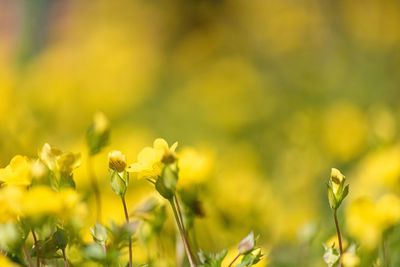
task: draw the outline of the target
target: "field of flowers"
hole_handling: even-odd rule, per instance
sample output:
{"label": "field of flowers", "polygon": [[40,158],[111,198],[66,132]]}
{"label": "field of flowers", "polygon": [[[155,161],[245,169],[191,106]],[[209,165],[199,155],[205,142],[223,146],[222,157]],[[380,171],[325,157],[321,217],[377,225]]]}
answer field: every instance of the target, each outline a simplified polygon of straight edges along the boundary
{"label": "field of flowers", "polygon": [[246,0],[145,0],[95,1],[63,0],[0,0],[0,267],[70,266],[227,267],[233,266],[282,267],[377,267],[400,266],[400,21],[400,2],[393,0],[378,1]]}

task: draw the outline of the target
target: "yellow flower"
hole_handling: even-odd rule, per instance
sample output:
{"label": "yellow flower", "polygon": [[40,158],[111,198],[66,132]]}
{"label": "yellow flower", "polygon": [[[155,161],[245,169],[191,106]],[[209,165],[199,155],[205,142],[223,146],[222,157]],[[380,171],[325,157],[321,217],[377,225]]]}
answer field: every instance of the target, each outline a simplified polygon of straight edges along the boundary
{"label": "yellow flower", "polygon": [[42,148],[42,149],[39,153],[39,157],[50,170],[56,173],[60,172],[61,173],[69,174],[76,168],[80,166],[80,154],[76,154],[69,152],[63,152],[57,148],[53,147],[46,143]]}
{"label": "yellow flower", "polygon": [[213,166],[213,154],[208,151],[202,151],[194,149],[195,148],[185,147],[179,154],[179,167],[180,177],[179,181],[181,185],[185,186],[193,184],[198,184],[204,182],[211,174]]}
{"label": "yellow flower", "polygon": [[153,147],[146,147],[142,149],[139,153],[137,157],[137,161],[129,166],[128,167],[127,171],[130,172],[136,173],[138,178],[154,178],[158,177],[161,173],[164,162],[169,162],[177,157],[175,155],[175,150],[177,146],[177,143],[174,143],[170,148],[167,142],[163,139],[159,138],[154,141]]}
{"label": "yellow flower", "polygon": [[18,267],[21,266],[17,264],[8,259],[7,257],[1,254],[0,255],[0,266],[5,267]]}
{"label": "yellow flower", "polygon": [[0,191],[0,223],[2,223],[6,222],[10,220],[16,220],[20,214],[21,212],[21,201],[23,197],[23,195],[26,190],[18,186],[6,186],[8,187],[1,188]]}
{"label": "yellow flower", "polygon": [[342,263],[344,267],[356,267],[360,265],[360,259],[356,254],[349,252],[344,252],[342,256]]}
{"label": "yellow flower", "polygon": [[334,168],[332,168],[331,171],[331,177],[333,193],[336,195],[337,195],[340,184],[344,183],[345,177],[338,169]]}
{"label": "yellow flower", "polygon": [[[339,244],[338,239],[336,234],[332,236],[325,242],[325,246],[328,247],[332,247],[338,249],[339,249]],[[348,246],[348,243],[346,239],[343,239],[342,242],[343,249],[346,250]]]}
{"label": "yellow flower", "polygon": [[109,168],[118,172],[121,172],[125,170],[126,166],[126,157],[121,151],[113,150],[115,151],[111,151],[108,155],[109,163]]}
{"label": "yellow flower", "polygon": [[0,184],[3,183],[7,185],[29,186],[31,182],[31,164],[27,157],[17,155],[11,160],[8,166],[0,170]]}
{"label": "yellow flower", "polygon": [[167,142],[163,139],[162,138],[158,138],[154,141],[153,146],[153,148],[157,150],[161,153],[162,153],[162,161],[168,163],[175,161],[176,157],[175,151],[178,145],[178,144],[176,141],[170,148]]}
{"label": "yellow flower", "polygon": [[348,207],[346,211],[347,224],[347,228],[350,234],[360,241],[360,243],[368,249],[374,249],[379,244],[383,231],[400,222],[400,198],[392,194],[385,194],[375,202],[368,198],[360,198],[352,202]]}
{"label": "yellow flower", "polygon": [[22,205],[21,209],[23,216],[30,217],[39,217],[43,215],[58,214],[61,210],[62,205],[59,200],[58,194],[50,188],[46,186],[35,186],[25,193],[22,200]]}

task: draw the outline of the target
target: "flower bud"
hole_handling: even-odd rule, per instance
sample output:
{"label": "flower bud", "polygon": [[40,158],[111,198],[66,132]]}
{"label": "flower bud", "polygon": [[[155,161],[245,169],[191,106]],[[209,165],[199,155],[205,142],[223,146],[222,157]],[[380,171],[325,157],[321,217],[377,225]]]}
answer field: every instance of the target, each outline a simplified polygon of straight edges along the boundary
{"label": "flower bud", "polygon": [[251,232],[239,243],[238,248],[238,250],[240,254],[244,254],[252,250],[254,250],[253,249],[255,245],[254,233],[252,232]]}
{"label": "flower bud", "polygon": [[126,161],[126,156],[120,151],[114,150],[108,154],[109,164],[109,168],[118,172],[121,172],[125,170],[127,164]]}
{"label": "flower bud", "polygon": [[347,184],[345,187],[345,176],[337,169],[332,167],[331,171],[331,175],[328,184],[328,197],[329,203],[332,209],[337,209],[341,204],[344,199],[347,195],[349,191],[349,187]]}

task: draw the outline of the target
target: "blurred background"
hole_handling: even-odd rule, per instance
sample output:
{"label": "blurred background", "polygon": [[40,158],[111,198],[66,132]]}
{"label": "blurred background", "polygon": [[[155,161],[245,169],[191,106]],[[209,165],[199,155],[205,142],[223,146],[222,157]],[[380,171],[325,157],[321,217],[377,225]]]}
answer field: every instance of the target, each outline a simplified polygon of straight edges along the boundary
{"label": "blurred background", "polygon": [[[0,0],[0,163],[4,168],[15,153],[35,157],[39,148],[46,142],[69,151],[85,153],[85,132],[96,111],[103,111],[111,122],[112,134],[110,147],[95,159],[95,170],[102,187],[102,195],[107,198],[104,217],[123,221],[123,214],[114,210],[113,203],[119,203],[109,187],[107,168],[107,152],[118,148],[128,155],[128,161],[133,162],[142,147],[151,144],[155,137],[163,137],[171,144],[176,141],[189,163],[181,178],[183,187],[198,188],[204,217],[196,219],[198,243],[205,251],[217,251],[225,247],[232,247],[252,229],[260,235],[260,244],[267,250],[269,266],[323,266],[323,242],[335,233],[326,194],[326,185],[332,166],[341,169],[350,184],[350,194],[340,215],[345,238],[360,245],[360,251],[379,251],[379,237],[371,241],[368,237],[398,225],[400,211],[396,207],[400,191],[399,99],[400,95],[400,3],[396,1],[342,1],[288,0],[276,1],[212,0],[88,1],[66,0]],[[371,205],[387,194],[395,197],[390,224],[362,225],[381,215],[358,210],[357,203],[368,198]],[[132,182],[129,204],[133,207],[149,192],[149,185]],[[81,167],[76,175],[78,189],[90,190],[85,167]],[[400,234],[395,234],[391,242],[399,242]],[[393,267],[400,261],[393,255]]]}

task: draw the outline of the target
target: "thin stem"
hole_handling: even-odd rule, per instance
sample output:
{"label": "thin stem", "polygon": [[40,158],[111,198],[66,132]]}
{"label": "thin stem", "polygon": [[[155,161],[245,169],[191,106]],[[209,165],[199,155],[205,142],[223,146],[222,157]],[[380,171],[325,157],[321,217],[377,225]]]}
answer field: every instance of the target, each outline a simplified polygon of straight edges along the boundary
{"label": "thin stem", "polygon": [[64,267],[69,267],[68,261],[66,256],[65,249],[62,249],[62,253],[64,261]]}
{"label": "thin stem", "polygon": [[184,230],[182,222],[180,221],[180,217],[178,214],[177,208],[175,203],[174,198],[169,200],[174,214],[174,216],[178,226],[178,229],[180,233],[186,252],[189,262],[190,266],[192,267],[196,267],[195,261],[193,255],[192,255],[190,246],[188,240],[186,239],[185,230]]}
{"label": "thin stem", "polygon": [[390,260],[387,246],[386,239],[386,235],[387,234],[383,233],[382,240],[382,258],[383,266],[385,267],[389,267],[390,265]]}
{"label": "thin stem", "polygon": [[41,252],[39,247],[38,246],[38,240],[36,235],[32,227],[31,230],[31,231],[34,242],[34,247],[35,245],[37,255],[36,256],[36,266],[39,267],[40,267],[40,254]]}
{"label": "thin stem", "polygon": [[96,221],[100,223],[101,222],[102,214],[102,207],[100,189],[94,171],[92,161],[92,157],[89,153],[88,155],[87,164],[88,169],[88,173],[93,191],[95,199],[96,211]]}
{"label": "thin stem", "polygon": [[149,178],[146,178],[146,180],[154,185],[155,185],[156,182],[153,180]]}
{"label": "thin stem", "polygon": [[235,257],[230,263],[228,266],[229,267],[231,267],[235,261],[239,258],[241,254],[239,252]]}
{"label": "thin stem", "polygon": [[337,209],[334,209],[334,219],[336,228],[337,236],[339,244],[340,257],[339,260],[339,267],[341,266],[342,257],[343,253],[342,240],[339,225],[337,217]]}
{"label": "thin stem", "polygon": [[34,267],[34,265],[31,257],[30,254],[27,249],[25,243],[22,248],[23,250],[23,252],[29,267]]}
{"label": "thin stem", "polygon": [[[126,223],[129,223],[129,217],[127,209],[126,200],[125,202],[125,197],[123,196],[121,197],[124,210],[125,217],[126,221]],[[130,236],[129,239],[129,267],[132,267],[132,241]]]}
{"label": "thin stem", "polygon": [[186,231],[184,223],[182,214],[182,210],[181,210],[179,202],[177,198],[176,193],[173,198],[175,202],[177,210],[177,211],[181,225],[183,232],[185,236],[185,238],[187,242],[190,254],[192,258],[194,258],[192,249],[189,242],[188,232]]}

